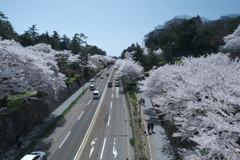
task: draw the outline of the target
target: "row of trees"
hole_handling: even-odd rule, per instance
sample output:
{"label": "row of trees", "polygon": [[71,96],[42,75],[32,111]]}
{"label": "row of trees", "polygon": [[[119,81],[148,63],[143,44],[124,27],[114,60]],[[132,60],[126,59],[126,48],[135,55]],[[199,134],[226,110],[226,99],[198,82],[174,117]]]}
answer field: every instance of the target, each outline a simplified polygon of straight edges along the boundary
{"label": "row of trees", "polygon": [[206,19],[199,16],[195,17],[183,16],[179,16],[172,19],[168,21],[162,25],[157,26],[154,30],[145,35],[144,40],[144,46],[141,46],[137,43],[130,46],[126,49],[124,49],[121,55],[121,59],[125,58],[126,53],[131,53],[133,60],[138,61],[144,68],[144,70],[150,70],[154,66],[160,66],[162,65],[161,61],[165,61],[167,63],[174,63],[174,61],[179,60],[179,57],[184,56],[192,56],[196,57],[214,52],[218,52],[219,46],[224,45],[223,37],[224,37],[233,32],[238,26],[240,22],[240,15],[229,15],[220,17],[220,19],[212,21]]}
{"label": "row of trees", "polygon": [[53,31],[52,35],[50,35],[47,31],[44,33],[40,34],[35,24],[28,28],[24,33],[20,35],[14,31],[14,29],[6,16],[0,11],[0,37],[2,37],[2,39],[13,39],[18,42],[23,46],[29,46],[34,45],[40,43],[45,43],[51,45],[52,49],[59,51],[62,50],[71,50],[73,54],[77,54],[80,52],[87,52],[91,54],[92,55],[97,54],[102,55],[106,55],[106,52],[96,46],[90,45],[88,45],[86,40],[87,36],[82,33],[76,33],[71,39],[65,35],[61,37],[57,31]]}
{"label": "row of trees", "polygon": [[130,56],[131,58],[131,59],[137,62],[142,66],[143,66],[144,70],[149,70],[154,66],[159,66],[159,62],[162,58],[164,55],[163,51],[159,48],[155,50],[156,49],[150,48],[145,47],[147,46],[140,46],[138,43],[134,44],[134,42],[131,46],[126,49],[124,49],[121,55],[121,59],[129,59]]}
{"label": "row of trees", "polygon": [[15,32],[10,22],[8,21],[6,16],[0,11],[0,62],[1,73],[0,76],[0,91],[1,107],[7,107],[7,99],[12,96],[17,95],[27,100],[29,98],[34,98],[28,96],[30,92],[45,93],[49,95],[53,95],[57,100],[57,93],[65,87],[68,87],[68,80],[76,75],[82,75],[85,80],[89,80],[91,72],[98,70],[106,66],[110,63],[114,63],[115,59],[107,56],[105,51],[103,51],[96,46],[88,45],[86,41],[87,37],[83,34],[75,34],[71,41],[65,34],[62,38],[55,30],[51,36],[47,33],[39,34],[35,24],[31,26],[24,34],[20,35]]}
{"label": "row of trees", "polygon": [[239,146],[240,148],[239,137],[240,133],[239,124],[240,115],[239,110],[240,103],[239,80],[239,76],[235,74],[239,72],[240,64],[237,60],[230,60],[227,54],[219,53],[217,54],[213,54],[206,57],[192,58],[194,57],[184,58],[183,61],[184,65],[166,65],[150,72],[150,77],[143,81],[144,86],[141,88],[147,96],[150,97],[152,102],[160,108],[157,108],[164,117],[166,121],[168,121],[177,128],[177,132],[172,135],[174,137],[179,137],[182,142],[188,143],[187,148],[176,148],[183,159],[235,159],[239,159],[240,155]]}
{"label": "row of trees", "polygon": [[220,45],[224,45],[223,37],[224,37],[233,32],[238,26],[240,22],[240,15],[229,15],[220,17],[220,19],[212,21],[206,19],[199,16],[195,17],[176,17],[167,22],[163,25],[159,25],[152,31],[145,35],[144,40],[145,45],[149,48],[161,48],[165,52],[169,52],[170,56],[176,57],[181,56],[186,56],[190,55],[197,56],[203,55],[207,53],[217,52]]}
{"label": "row of trees", "polygon": [[106,66],[115,62],[115,59],[104,55],[91,55],[90,53],[86,53],[74,54],[70,51],[66,50],[62,51],[57,51],[52,49],[50,45],[42,43],[32,46],[24,47],[19,43],[13,40],[2,40],[0,39],[0,85],[0,99],[2,99],[1,107],[7,107],[7,98],[17,95],[25,99],[26,100],[30,98],[35,98],[32,93],[34,92],[39,93],[44,93],[50,96],[54,96],[57,101],[57,93],[61,91],[68,84],[67,80],[69,76],[68,74],[81,74],[87,79],[88,74],[92,71],[101,69]]}
{"label": "row of trees", "polygon": [[[194,58],[195,57],[182,58],[183,64],[168,64],[158,68],[153,68],[150,72],[150,76],[142,81],[143,85],[141,89],[151,100],[154,105],[158,106],[157,108],[166,121],[168,121],[175,126],[178,130],[171,136],[180,138],[182,142],[189,144],[184,148],[179,146],[176,150],[183,159],[192,159],[196,160],[209,159],[232,159],[236,160],[240,158],[240,127],[239,123],[240,117],[240,87],[239,78],[240,66],[239,58],[233,59],[229,58],[229,54],[220,53]],[[115,65],[119,75],[123,78],[130,80],[136,79],[140,76],[141,66],[131,58],[135,55],[134,51],[130,52],[126,52],[123,60],[118,60]],[[225,44],[223,48],[233,49],[240,48],[240,24],[233,33],[223,38]],[[161,53],[161,51],[155,51],[155,53]]]}

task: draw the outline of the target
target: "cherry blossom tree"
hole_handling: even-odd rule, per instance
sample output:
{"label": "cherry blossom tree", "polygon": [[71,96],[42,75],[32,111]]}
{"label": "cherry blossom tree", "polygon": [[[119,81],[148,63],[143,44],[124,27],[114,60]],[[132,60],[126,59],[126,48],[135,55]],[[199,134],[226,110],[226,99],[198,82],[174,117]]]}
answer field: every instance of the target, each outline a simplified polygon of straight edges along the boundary
{"label": "cherry blossom tree", "polygon": [[240,24],[237,29],[231,34],[223,38],[225,43],[225,44],[224,48],[229,49],[240,49]]}
{"label": "cherry blossom tree", "polygon": [[144,55],[150,55],[148,54],[158,55],[158,56],[163,54],[163,52],[160,48],[156,50],[151,50],[153,49],[148,48],[145,46],[142,47],[142,48]]}
{"label": "cherry blossom tree", "polygon": [[9,97],[13,96],[13,95],[26,93],[34,91],[40,91],[48,94],[54,96],[57,101],[57,94],[59,90],[65,87],[64,75],[60,73],[54,56],[55,52],[48,47],[50,46],[41,44],[31,47],[23,47],[18,43],[12,40],[0,40],[0,62],[1,60],[0,67],[0,98],[4,101]]}
{"label": "cherry blossom tree", "polygon": [[121,60],[120,59],[116,61],[115,65],[115,69],[117,69],[117,74],[120,75],[118,76],[123,78],[128,82],[129,82],[133,80],[137,80],[136,79],[141,77],[142,75],[143,69],[144,68],[137,63],[139,62],[135,62],[131,59],[127,59]]}
{"label": "cherry blossom tree", "polygon": [[90,64],[98,68],[100,67],[101,68],[110,64],[112,64],[117,60],[113,58],[108,56],[102,55],[92,55],[91,57],[90,55],[89,61],[90,59],[89,64]]}
{"label": "cherry blossom tree", "polygon": [[240,104],[240,73],[240,64],[238,60],[230,60],[227,54],[219,53],[217,54],[213,54],[206,57],[194,58],[191,57],[183,59],[183,65],[176,64],[174,65],[166,65],[150,71],[150,76],[146,80],[142,81],[143,85],[142,89],[147,96],[151,98],[152,102],[160,107],[158,108],[164,116],[164,118],[172,123],[177,127],[178,131],[172,135],[175,137],[179,137],[183,140],[189,141],[190,144],[194,144],[192,149],[186,148],[179,148],[179,153],[185,159],[240,159],[240,148],[239,144],[240,128],[239,122],[240,118],[239,108]]}

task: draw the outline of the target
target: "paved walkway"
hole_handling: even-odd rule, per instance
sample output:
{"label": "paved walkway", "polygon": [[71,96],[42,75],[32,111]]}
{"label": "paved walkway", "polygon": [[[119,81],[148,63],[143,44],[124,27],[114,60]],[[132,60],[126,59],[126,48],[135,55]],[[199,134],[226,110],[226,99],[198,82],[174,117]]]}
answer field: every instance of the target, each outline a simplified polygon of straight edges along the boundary
{"label": "paved walkway", "polygon": [[[141,107],[142,111],[145,121],[145,125],[146,127],[148,123],[154,123],[153,133],[150,134],[148,138],[149,142],[151,156],[152,160],[175,160],[175,156],[173,150],[167,137],[165,131],[160,122],[160,121],[157,116],[153,106],[152,105],[149,98],[145,96],[144,95],[142,92],[138,91],[137,95],[139,100],[142,98],[145,100],[145,104],[143,105],[142,103]],[[138,84],[138,86],[140,85],[142,84]]]}

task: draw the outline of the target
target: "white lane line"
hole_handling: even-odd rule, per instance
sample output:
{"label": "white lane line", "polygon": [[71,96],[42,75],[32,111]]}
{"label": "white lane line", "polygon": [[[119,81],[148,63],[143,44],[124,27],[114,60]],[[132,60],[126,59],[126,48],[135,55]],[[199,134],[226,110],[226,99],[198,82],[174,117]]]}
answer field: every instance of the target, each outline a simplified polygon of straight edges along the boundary
{"label": "white lane line", "polygon": [[112,101],[110,104],[110,108],[112,108]]}
{"label": "white lane line", "polygon": [[112,93],[112,97],[113,99],[113,95]]}
{"label": "white lane line", "polygon": [[60,149],[61,147],[71,132],[72,131],[70,131],[63,141],[59,147]]}
{"label": "white lane line", "polygon": [[79,117],[78,120],[79,120],[84,112],[84,110]]}
{"label": "white lane line", "polygon": [[110,120],[110,116],[109,114],[108,122],[107,126],[109,126]]}
{"label": "white lane line", "polygon": [[90,99],[87,105],[89,105],[91,101],[91,99]]}
{"label": "white lane line", "polygon": [[105,137],[102,150],[101,154],[100,159],[102,159],[102,156],[104,151],[106,139]]}
{"label": "white lane line", "polygon": [[[101,98],[99,103],[95,112],[92,120],[89,127],[83,140],[80,146],[79,147],[77,152],[73,160],[80,159],[80,157],[82,153],[83,149],[86,144],[88,137],[89,139],[90,133],[92,130],[94,123],[95,125],[96,118],[99,112],[100,108],[102,104],[103,98]],[[106,85],[105,87],[102,95],[106,95],[105,94],[107,87]],[[111,73],[111,75],[113,71],[112,69]]]}

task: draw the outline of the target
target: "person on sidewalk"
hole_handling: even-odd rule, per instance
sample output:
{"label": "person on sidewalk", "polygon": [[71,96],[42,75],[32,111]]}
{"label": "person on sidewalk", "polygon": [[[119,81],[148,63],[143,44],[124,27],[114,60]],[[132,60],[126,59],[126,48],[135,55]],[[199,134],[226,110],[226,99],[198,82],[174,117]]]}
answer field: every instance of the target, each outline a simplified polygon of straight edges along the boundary
{"label": "person on sidewalk", "polygon": [[151,134],[151,125],[148,121],[148,127],[147,125],[148,128],[148,132],[150,136]]}
{"label": "person on sidewalk", "polygon": [[152,133],[156,134],[155,133],[154,130],[153,132],[154,124],[155,123],[151,123],[150,126]]}

